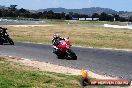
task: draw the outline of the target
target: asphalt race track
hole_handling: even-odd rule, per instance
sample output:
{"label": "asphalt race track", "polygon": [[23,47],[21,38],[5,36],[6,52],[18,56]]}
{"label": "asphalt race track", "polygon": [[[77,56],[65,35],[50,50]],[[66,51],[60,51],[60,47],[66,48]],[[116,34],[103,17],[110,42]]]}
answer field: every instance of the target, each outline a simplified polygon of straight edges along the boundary
{"label": "asphalt race track", "polygon": [[44,21],[37,21],[23,20],[19,20],[5,19],[0,19],[0,25],[33,25],[44,24],[46,22]]}
{"label": "asphalt race track", "polygon": [[132,50],[131,52],[123,51],[116,51],[110,50],[96,49],[84,48],[74,47],[72,48],[78,56],[78,60],[66,60],[58,59],[57,60],[56,55],[55,56],[52,52],[52,47],[49,45],[34,44],[28,43],[15,43],[15,45],[14,46],[10,45],[1,45],[0,48],[0,55],[7,55],[16,56],[18,57],[32,59],[46,62],[50,62],[51,63],[60,65],[70,67],[81,69],[81,67],[83,67],[87,70],[93,71],[94,72],[108,75],[116,77],[119,77],[124,79],[128,79],[132,80]]}

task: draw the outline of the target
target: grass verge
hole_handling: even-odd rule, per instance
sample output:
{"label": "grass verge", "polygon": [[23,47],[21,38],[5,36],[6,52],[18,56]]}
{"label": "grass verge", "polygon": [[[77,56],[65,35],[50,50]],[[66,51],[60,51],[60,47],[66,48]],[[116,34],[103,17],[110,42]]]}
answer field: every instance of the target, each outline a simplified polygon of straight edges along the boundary
{"label": "grass verge", "polygon": [[[11,60],[8,60],[11,58],[4,58],[0,57],[0,88],[84,88],[84,87],[81,86],[79,82],[81,80],[81,76],[71,75],[67,75],[59,73],[49,72],[41,71],[37,68],[35,68],[28,66],[23,65],[20,63],[15,61],[15,62]],[[85,87],[86,88],[94,88],[92,87],[97,88],[120,88],[122,87],[106,86],[89,86]]]}
{"label": "grass verge", "polygon": [[[7,59],[0,57],[0,88],[83,88],[79,83],[80,78],[81,76],[68,75],[57,73],[52,72],[48,72],[40,71],[36,68],[31,67],[22,65],[19,63],[11,61],[8,61]],[[104,86],[99,86],[101,87],[95,87],[98,88],[104,88]],[[92,88],[92,86],[87,86],[89,87],[85,87],[88,88]]]}
{"label": "grass verge", "polygon": [[82,25],[78,24],[70,25],[61,24],[61,25],[56,24],[55,26],[51,26],[37,27],[19,27],[7,26],[8,30],[9,35],[10,34],[14,41],[23,42],[32,42],[39,43],[50,44],[51,42],[52,36],[54,33],[58,33],[59,35],[63,37],[68,37],[69,35],[72,44],[75,45],[90,47],[95,47],[104,48],[102,47],[110,48],[127,49],[132,49],[132,30],[122,29],[102,28],[104,27],[98,26]]}
{"label": "grass verge", "polygon": [[63,88],[61,87],[68,88],[80,88],[79,82],[80,76],[73,76],[67,75],[56,73],[47,72],[43,72],[31,67],[27,67],[19,64],[19,63],[9,61],[4,58],[0,58],[0,88]]}

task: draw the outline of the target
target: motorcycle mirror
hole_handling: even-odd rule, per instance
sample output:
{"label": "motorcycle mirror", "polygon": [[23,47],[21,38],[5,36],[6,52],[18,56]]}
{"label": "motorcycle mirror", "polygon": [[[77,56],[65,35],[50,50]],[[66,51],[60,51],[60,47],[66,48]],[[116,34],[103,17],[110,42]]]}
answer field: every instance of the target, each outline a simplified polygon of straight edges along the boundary
{"label": "motorcycle mirror", "polygon": [[66,38],[69,39],[69,37]]}

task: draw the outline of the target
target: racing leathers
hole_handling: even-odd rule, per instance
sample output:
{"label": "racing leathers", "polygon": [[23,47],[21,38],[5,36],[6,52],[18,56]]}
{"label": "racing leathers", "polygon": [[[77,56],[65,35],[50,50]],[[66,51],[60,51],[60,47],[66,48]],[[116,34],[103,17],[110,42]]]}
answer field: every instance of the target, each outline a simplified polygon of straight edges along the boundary
{"label": "racing leathers", "polygon": [[54,50],[53,48],[53,53],[56,53],[58,50],[57,46],[58,46],[61,40],[67,40],[65,38],[57,37],[55,38],[53,38],[52,41],[53,46]]}

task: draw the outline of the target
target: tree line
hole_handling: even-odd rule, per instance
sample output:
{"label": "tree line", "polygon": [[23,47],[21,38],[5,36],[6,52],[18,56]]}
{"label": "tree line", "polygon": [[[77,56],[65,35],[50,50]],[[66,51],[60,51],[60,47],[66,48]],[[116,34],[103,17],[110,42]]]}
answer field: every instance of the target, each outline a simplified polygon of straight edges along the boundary
{"label": "tree line", "polygon": [[0,17],[20,17],[27,18],[42,19],[58,19],[67,20],[71,20],[73,18],[99,18],[100,21],[119,21],[123,22],[128,21],[132,22],[132,16],[128,18],[122,17],[121,17],[117,14],[108,14],[104,12],[100,13],[102,14],[94,13],[90,16],[85,14],[73,13],[74,12],[64,13],[65,12],[60,13],[56,13],[51,10],[50,11],[38,12],[32,12],[23,8],[19,9],[16,8],[17,5],[10,5],[10,7],[6,8],[0,9]]}

